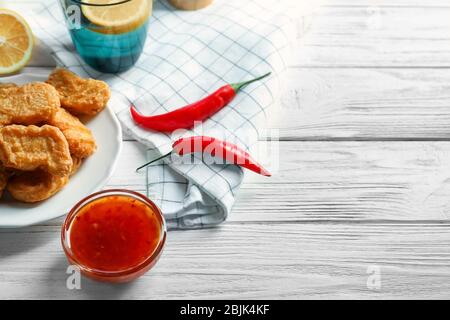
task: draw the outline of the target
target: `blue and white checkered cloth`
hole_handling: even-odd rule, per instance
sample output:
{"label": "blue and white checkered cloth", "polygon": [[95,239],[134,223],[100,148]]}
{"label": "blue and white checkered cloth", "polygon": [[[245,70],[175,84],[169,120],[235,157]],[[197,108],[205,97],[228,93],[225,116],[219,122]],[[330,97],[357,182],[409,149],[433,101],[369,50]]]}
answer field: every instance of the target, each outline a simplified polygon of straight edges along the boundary
{"label": "blue and white checkered cloth", "polygon": [[[163,113],[198,100],[227,83],[234,83],[253,78],[271,71],[273,75],[266,80],[253,84],[245,89],[225,108],[198,127],[186,132],[183,136],[198,135],[212,136],[230,141],[250,150],[254,147],[268,117],[267,110],[276,103],[280,88],[280,75],[287,67],[293,45],[304,22],[313,11],[304,9],[306,0],[217,0],[209,7],[200,11],[188,12],[174,10],[165,0],[155,1],[147,40],[142,56],[132,69],[119,75],[101,74],[88,67],[75,52],[65,24],[59,2],[55,0],[37,1],[26,1],[26,12],[20,10],[31,24],[36,36],[53,50],[53,55],[59,63],[80,75],[101,79],[108,82],[113,91],[125,93],[141,112],[148,115]],[[243,170],[235,165],[175,164],[169,160],[150,166],[147,170],[148,196],[159,205],[166,218],[169,228],[197,228],[216,225],[224,221],[230,212],[243,179]],[[130,117],[129,110],[125,107],[116,111],[125,131],[149,148],[149,160],[170,151],[172,143],[176,137],[165,134],[147,131],[135,125]],[[14,6],[21,4],[14,1],[7,1]]]}

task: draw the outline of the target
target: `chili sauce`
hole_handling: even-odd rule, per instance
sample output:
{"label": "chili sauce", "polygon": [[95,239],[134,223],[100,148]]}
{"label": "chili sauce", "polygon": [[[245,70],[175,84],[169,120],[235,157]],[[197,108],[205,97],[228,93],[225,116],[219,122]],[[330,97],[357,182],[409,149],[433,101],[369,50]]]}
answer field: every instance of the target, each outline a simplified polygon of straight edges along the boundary
{"label": "chili sauce", "polygon": [[70,231],[70,245],[74,258],[80,263],[91,269],[106,271],[117,271],[128,270],[141,264],[154,253],[160,241],[162,230],[156,213],[148,206],[139,200],[132,197],[115,195],[100,198],[89,203],[80,210],[72,223]]}

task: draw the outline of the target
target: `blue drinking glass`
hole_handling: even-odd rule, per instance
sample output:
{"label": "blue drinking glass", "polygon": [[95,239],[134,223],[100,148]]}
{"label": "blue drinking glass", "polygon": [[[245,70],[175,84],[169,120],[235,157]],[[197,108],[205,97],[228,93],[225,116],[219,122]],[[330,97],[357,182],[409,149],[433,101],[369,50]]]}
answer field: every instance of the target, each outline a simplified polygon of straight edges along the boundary
{"label": "blue drinking glass", "polygon": [[81,1],[71,0],[60,0],[68,29],[77,52],[88,65],[101,72],[116,73],[130,69],[136,62],[141,55],[147,36],[149,20],[152,10],[152,0],[85,0]]}

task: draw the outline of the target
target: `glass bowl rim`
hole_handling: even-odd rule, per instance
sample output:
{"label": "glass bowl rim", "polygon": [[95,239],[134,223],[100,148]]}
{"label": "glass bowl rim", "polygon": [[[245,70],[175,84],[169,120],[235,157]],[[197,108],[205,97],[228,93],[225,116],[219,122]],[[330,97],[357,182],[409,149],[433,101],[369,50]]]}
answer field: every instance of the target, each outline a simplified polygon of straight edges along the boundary
{"label": "glass bowl rim", "polygon": [[[61,241],[63,249],[71,264],[80,268],[80,271],[102,277],[106,277],[113,278],[131,275],[142,270],[157,260],[163,249],[167,238],[167,228],[164,216],[158,206],[146,196],[138,192],[124,189],[109,189],[93,193],[79,201],[70,211],[67,215],[61,229]],[[112,271],[108,271],[91,268],[78,261],[73,254],[71,249],[66,242],[66,234],[70,228],[73,219],[82,208],[93,201],[113,195],[121,195],[136,198],[154,210],[158,215],[161,225],[161,235],[158,245],[152,253],[144,260],[137,265],[124,270]]]}

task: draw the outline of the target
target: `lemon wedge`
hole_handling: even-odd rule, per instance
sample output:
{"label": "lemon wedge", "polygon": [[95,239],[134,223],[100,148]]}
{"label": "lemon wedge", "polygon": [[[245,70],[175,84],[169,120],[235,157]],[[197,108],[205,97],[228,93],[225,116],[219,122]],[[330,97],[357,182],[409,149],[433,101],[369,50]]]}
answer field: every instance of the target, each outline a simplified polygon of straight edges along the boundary
{"label": "lemon wedge", "polygon": [[[95,30],[102,33],[111,33],[116,34],[129,32],[139,27],[147,21],[152,9],[152,0],[132,0],[122,4],[107,6],[96,6],[82,5],[82,11],[86,19],[100,28],[96,28]],[[119,2],[119,0],[84,0],[83,3],[100,4],[113,4]]]}
{"label": "lemon wedge", "polygon": [[31,57],[34,41],[32,32],[26,21],[18,14],[10,10],[0,8],[0,75],[10,74],[18,71],[26,65]]}

